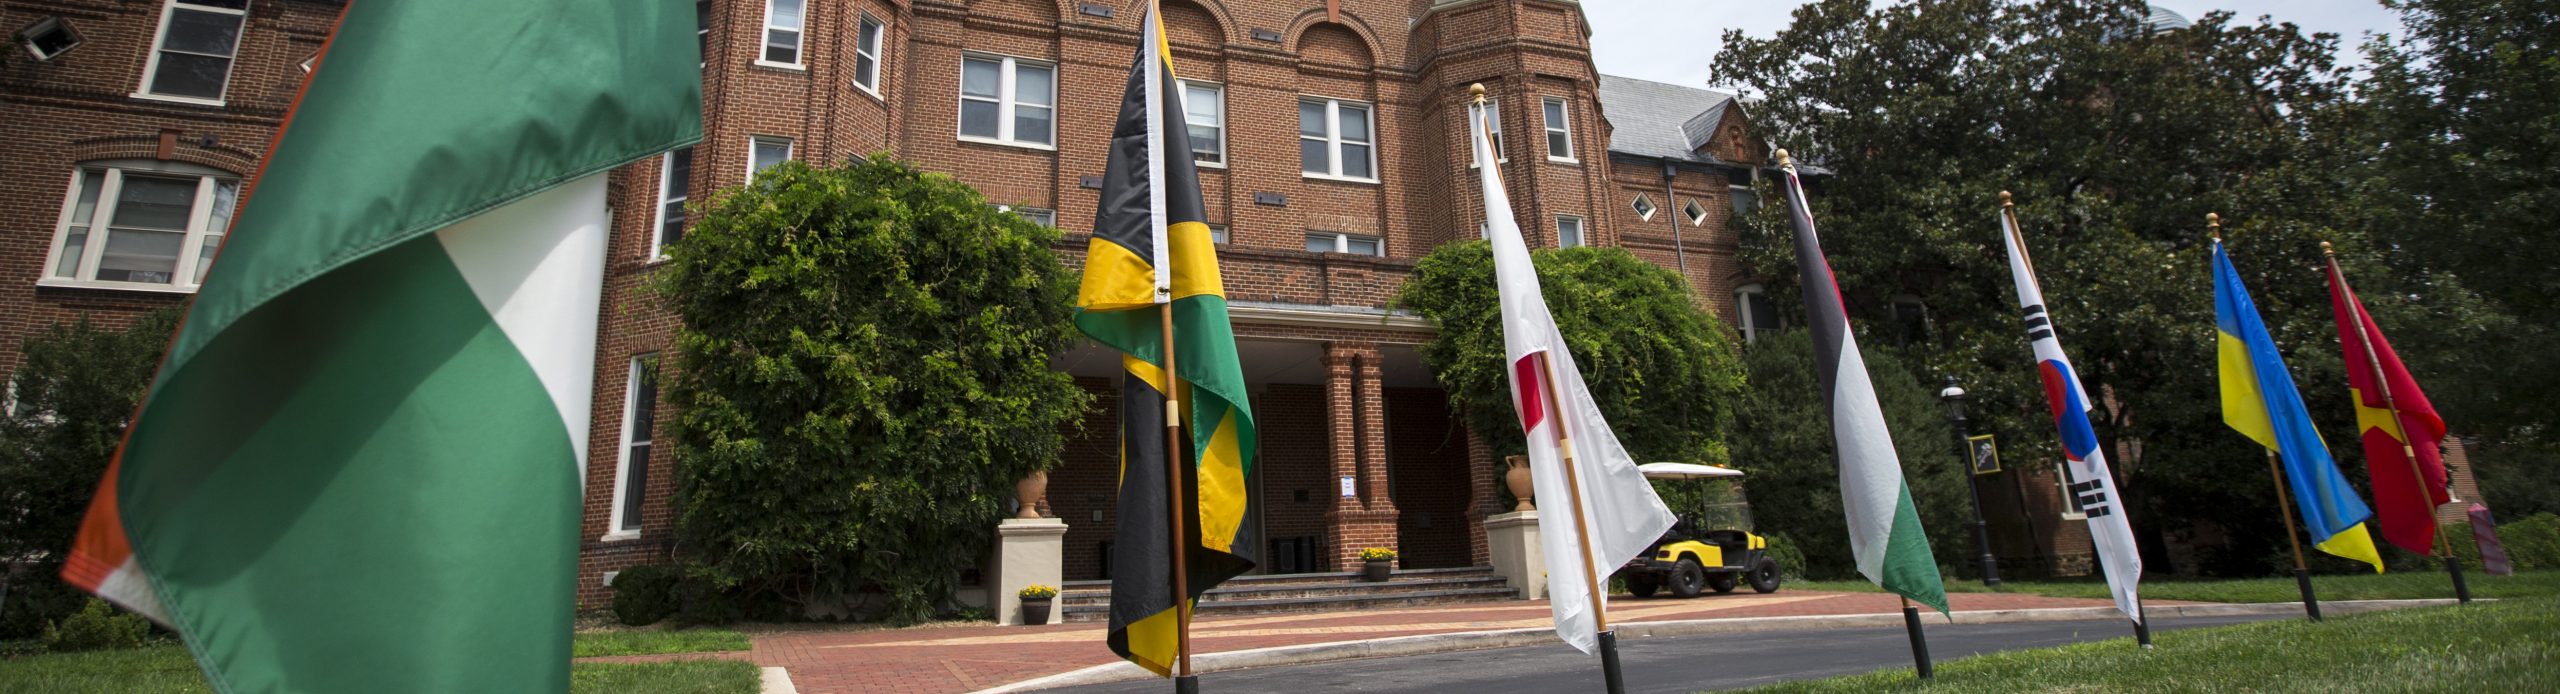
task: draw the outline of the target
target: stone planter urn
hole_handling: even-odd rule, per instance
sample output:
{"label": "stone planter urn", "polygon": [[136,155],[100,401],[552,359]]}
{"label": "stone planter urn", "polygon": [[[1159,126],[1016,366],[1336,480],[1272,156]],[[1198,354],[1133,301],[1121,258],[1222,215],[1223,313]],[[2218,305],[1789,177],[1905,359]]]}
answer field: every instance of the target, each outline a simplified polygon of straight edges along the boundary
{"label": "stone planter urn", "polygon": [[1021,602],[1024,624],[1034,626],[1044,625],[1049,622],[1054,598],[1044,597],[1040,598],[1024,598]]}
{"label": "stone planter urn", "polygon": [[1536,507],[1533,502],[1534,488],[1529,468],[1529,460],[1523,455],[1513,455],[1506,458],[1509,466],[1504,475],[1505,484],[1517,501],[1514,512],[1535,511]]}
{"label": "stone planter urn", "polygon": [[[1038,471],[1018,481],[1016,491],[1018,504],[1020,508],[1015,517],[1021,519],[1042,519],[1038,506],[1045,494],[1047,475],[1045,471]],[[1046,608],[1044,603],[1043,614]]]}

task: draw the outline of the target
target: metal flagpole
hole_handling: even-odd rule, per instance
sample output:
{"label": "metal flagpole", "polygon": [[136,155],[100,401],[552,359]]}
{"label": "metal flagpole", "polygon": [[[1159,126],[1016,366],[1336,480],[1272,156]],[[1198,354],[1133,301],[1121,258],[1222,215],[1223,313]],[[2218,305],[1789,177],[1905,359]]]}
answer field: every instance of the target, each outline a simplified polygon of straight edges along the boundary
{"label": "metal flagpole", "polygon": [[[2312,621],[2322,621],[2321,615],[2307,568],[2307,563],[2294,522],[2290,498],[2285,478],[2277,452],[2268,448],[2266,455],[2279,502],[2279,515],[2285,527],[2295,565],[2294,573],[2308,618]],[[2208,232],[2215,243],[2219,245],[2221,226],[2218,213],[2207,213]]]}
{"label": "metal flagpole", "polygon": [[1608,624],[1604,601],[1606,582],[1598,573],[1593,561],[1589,531],[1575,470],[1576,458],[1557,391],[1548,352],[1542,350],[1538,356],[1544,395],[1554,424],[1565,477],[1568,484],[1568,496],[1578,538],[1578,547],[1588,589],[1588,599],[1594,615],[1607,692],[1611,694],[1623,694],[1624,686],[1613,632]]}
{"label": "metal flagpole", "polygon": [[[2435,506],[2432,502],[2432,492],[2408,436],[2408,429],[2394,398],[2365,325],[2367,315],[2345,279],[2329,242],[2323,241],[2320,245],[2333,276],[2346,296],[2352,324],[2375,380],[2376,387],[2398,431],[2398,438],[2423,505],[2429,509],[2428,523],[2435,523]],[[2469,605],[2471,598],[2459,561],[2451,551],[2449,541],[2439,527],[2432,534],[2435,538],[2434,547],[2448,572],[2460,604]]]}
{"label": "metal flagpole", "polygon": [[1933,678],[1933,663],[1928,651],[1918,611],[1906,596],[1901,601],[1904,620],[1912,649],[1918,678],[1926,680]]}
{"label": "metal flagpole", "polygon": [[[1179,669],[1175,682],[1177,694],[1195,694],[1198,690],[1193,668],[1189,634],[1192,607],[1188,593],[1187,564],[1188,560],[1186,498],[1180,461],[1183,448],[1181,431],[1180,384],[1177,369],[1173,319],[1170,302],[1159,304],[1163,342],[1164,379],[1166,390],[1166,429],[1167,443],[1165,456],[1168,478],[1171,522],[1173,595],[1177,614],[1177,658]],[[1158,268],[1158,272],[1169,272],[1170,268]]]}

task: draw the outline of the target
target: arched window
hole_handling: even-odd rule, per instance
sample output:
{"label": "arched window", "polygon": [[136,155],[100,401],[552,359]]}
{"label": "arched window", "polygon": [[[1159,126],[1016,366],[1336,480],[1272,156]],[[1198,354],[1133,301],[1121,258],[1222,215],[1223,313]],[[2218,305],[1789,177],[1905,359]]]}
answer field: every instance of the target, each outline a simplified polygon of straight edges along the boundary
{"label": "arched window", "polygon": [[82,163],[75,169],[40,284],[192,292],[202,281],[229,225],[241,189],[239,177],[213,168],[178,162],[143,160],[106,160]]}
{"label": "arched window", "polygon": [[1768,298],[1762,285],[1754,283],[1740,286],[1735,289],[1739,331],[1748,343],[1753,343],[1762,334],[1783,328],[1783,321]]}

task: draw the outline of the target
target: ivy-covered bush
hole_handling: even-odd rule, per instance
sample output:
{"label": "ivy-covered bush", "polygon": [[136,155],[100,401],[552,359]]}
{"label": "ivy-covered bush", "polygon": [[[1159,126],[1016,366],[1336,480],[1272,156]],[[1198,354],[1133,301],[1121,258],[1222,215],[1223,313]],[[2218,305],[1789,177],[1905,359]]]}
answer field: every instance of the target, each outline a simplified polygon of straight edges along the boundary
{"label": "ivy-covered bush", "polygon": [[24,361],[13,376],[15,406],[0,418],[0,575],[7,586],[0,607],[0,640],[38,637],[48,623],[81,610],[87,594],[58,580],[64,555],[139,400],[153,376],[179,315],[172,309],[148,313],[128,329],[105,329],[84,318],[70,324],[58,324],[22,343]]}
{"label": "ivy-covered bush", "polygon": [[[805,615],[916,622],[950,609],[956,580],[984,551],[1016,479],[1056,465],[1068,424],[1080,420],[1090,398],[1050,361],[1075,338],[1070,317],[1075,282],[1052,249],[1059,232],[996,210],[963,183],[877,155],[830,168],[788,162],[698,208],[696,226],[671,247],[672,260],[653,284],[681,321],[667,392],[674,407],[679,552],[695,565],[691,573],[750,608],[777,599]],[[707,621],[736,615],[739,606],[680,599]]]}
{"label": "ivy-covered bush", "polygon": [[613,583],[614,593],[611,608],[618,622],[630,626],[643,626],[656,623],[676,613],[678,606],[675,593],[676,585],[682,575],[677,568],[664,565],[638,565],[620,571]]}
{"label": "ivy-covered bush", "polygon": [[45,628],[42,638],[48,649],[55,652],[67,652],[140,647],[147,640],[151,626],[142,616],[116,609],[103,600],[90,597],[78,611]]}
{"label": "ivy-covered bush", "polygon": [[[1639,460],[1725,464],[1729,458],[1726,440],[1733,426],[1734,402],[1744,390],[1743,371],[1728,334],[1704,311],[1676,273],[1642,261],[1621,248],[1584,248],[1533,251],[1532,256],[1546,301],[1593,395],[1622,444]],[[1444,245],[1420,261],[1396,302],[1438,322],[1439,332],[1420,349],[1458,413],[1501,456],[1524,451],[1524,442],[1510,394],[1490,245],[1480,240]]]}

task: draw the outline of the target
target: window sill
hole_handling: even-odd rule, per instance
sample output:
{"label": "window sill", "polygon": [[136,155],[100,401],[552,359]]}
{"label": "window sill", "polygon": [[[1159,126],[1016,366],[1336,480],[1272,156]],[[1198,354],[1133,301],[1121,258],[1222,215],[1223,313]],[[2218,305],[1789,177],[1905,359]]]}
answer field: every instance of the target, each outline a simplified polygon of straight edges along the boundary
{"label": "window sill", "polygon": [[867,87],[858,83],[850,84],[854,90],[870,97],[885,104],[886,102],[885,98],[876,86]]}
{"label": "window sill", "polygon": [[78,280],[58,278],[47,278],[36,281],[36,286],[46,288],[101,290],[164,294],[195,294],[197,287],[185,286]]}
{"label": "window sill", "polygon": [[1195,159],[1194,164],[1195,168],[1219,169],[1222,170],[1229,168],[1228,164],[1221,162],[1203,162]]}
{"label": "window sill", "polygon": [[145,100],[188,105],[214,107],[225,107],[226,101],[219,99],[206,99],[190,97],[154,94],[148,92],[138,91],[129,95],[131,98]]}
{"label": "window sill", "polygon": [[640,539],[642,535],[640,531],[632,530],[634,531],[617,531],[609,532],[597,539],[601,542],[618,542],[635,540]]}
{"label": "window sill", "polygon": [[1045,144],[1017,141],[1013,141],[973,136],[961,135],[955,138],[960,142],[983,144],[1052,152],[1056,152],[1056,147],[1051,144]]}
{"label": "window sill", "polygon": [[752,62],[753,66],[785,71],[805,73],[808,68],[803,64],[773,62],[759,59]]}
{"label": "window sill", "polygon": [[[1509,161],[1506,156],[1505,158],[1497,158],[1497,164],[1504,165],[1508,165]],[[1480,162],[1471,161],[1469,165],[1470,170],[1480,168]]]}
{"label": "window sill", "polygon": [[1302,172],[1302,178],[1307,179],[1361,184],[1378,185],[1380,181],[1374,178],[1361,178]]}
{"label": "window sill", "polygon": [[1579,165],[1582,163],[1579,159],[1567,157],[1562,158],[1550,156],[1545,159],[1549,163],[1572,165]]}

